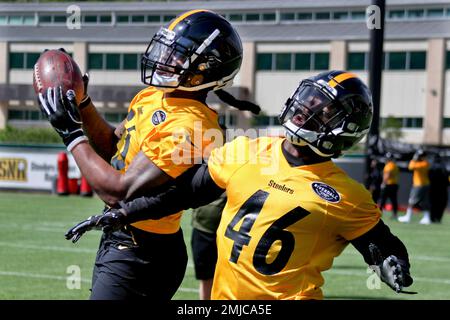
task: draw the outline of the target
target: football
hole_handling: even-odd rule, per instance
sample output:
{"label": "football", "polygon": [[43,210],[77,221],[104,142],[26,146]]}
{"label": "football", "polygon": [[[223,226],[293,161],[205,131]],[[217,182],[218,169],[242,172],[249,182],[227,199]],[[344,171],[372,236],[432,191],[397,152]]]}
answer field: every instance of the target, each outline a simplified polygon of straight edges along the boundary
{"label": "football", "polygon": [[40,93],[44,94],[49,87],[56,87],[61,86],[64,93],[70,89],[74,90],[77,103],[80,103],[84,93],[84,86],[82,74],[76,62],[72,59],[70,55],[59,49],[57,50],[47,50],[42,53],[34,66],[33,79],[33,86],[36,94]]}

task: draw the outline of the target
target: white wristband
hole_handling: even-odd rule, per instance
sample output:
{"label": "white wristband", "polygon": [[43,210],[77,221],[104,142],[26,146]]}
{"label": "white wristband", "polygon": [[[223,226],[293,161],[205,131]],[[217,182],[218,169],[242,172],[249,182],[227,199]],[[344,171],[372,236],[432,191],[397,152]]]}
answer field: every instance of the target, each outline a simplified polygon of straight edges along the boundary
{"label": "white wristband", "polygon": [[72,151],[75,146],[84,141],[88,141],[88,139],[85,135],[78,137],[71,142],[67,147],[67,149],[70,153]]}

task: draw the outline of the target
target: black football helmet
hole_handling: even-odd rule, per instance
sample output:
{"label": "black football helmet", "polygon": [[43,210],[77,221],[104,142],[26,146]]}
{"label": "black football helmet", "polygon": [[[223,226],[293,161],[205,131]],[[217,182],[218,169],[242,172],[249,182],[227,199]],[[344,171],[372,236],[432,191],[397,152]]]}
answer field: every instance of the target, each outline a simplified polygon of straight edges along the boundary
{"label": "black football helmet", "polygon": [[337,157],[341,155],[341,151],[347,150],[360,141],[369,130],[372,120],[373,108],[370,90],[355,74],[344,71],[328,71],[302,81],[292,96],[287,100],[279,118],[286,131],[286,138],[295,145],[302,146],[308,146],[317,154],[323,157]]}
{"label": "black football helmet", "polygon": [[221,89],[231,85],[234,78],[240,68],[242,60],[242,45],[240,37],[228,21],[220,15],[208,10],[192,10],[179,15],[166,26],[161,28],[154,36],[142,58],[141,65],[141,74],[142,82],[151,86],[159,87],[166,90],[176,90],[195,91],[207,88],[214,89]]}

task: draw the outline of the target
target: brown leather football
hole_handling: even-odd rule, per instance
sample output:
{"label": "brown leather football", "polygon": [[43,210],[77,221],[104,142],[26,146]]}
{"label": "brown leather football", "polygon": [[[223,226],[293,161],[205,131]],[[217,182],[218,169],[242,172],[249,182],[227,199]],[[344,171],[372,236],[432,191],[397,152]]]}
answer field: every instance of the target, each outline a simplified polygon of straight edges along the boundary
{"label": "brown leather football", "polygon": [[47,88],[62,86],[63,93],[70,89],[75,91],[76,100],[78,104],[80,103],[84,93],[84,85],[81,72],[77,64],[70,56],[70,55],[60,50],[47,50],[42,53],[34,66],[33,79],[33,86],[36,94],[41,93],[45,95]]}

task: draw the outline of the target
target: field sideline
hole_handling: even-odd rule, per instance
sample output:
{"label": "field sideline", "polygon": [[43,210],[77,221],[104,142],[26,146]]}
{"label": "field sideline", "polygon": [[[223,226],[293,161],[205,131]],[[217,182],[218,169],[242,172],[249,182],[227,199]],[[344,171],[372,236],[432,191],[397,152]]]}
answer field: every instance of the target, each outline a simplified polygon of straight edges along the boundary
{"label": "field sideline", "polygon": [[[90,280],[94,259],[101,232],[89,232],[75,245],[64,239],[64,232],[75,223],[91,215],[100,213],[102,208],[101,202],[98,198],[64,197],[48,195],[20,193],[0,192],[0,217],[2,222],[0,226],[0,299],[87,299],[89,295]],[[450,251],[448,247],[450,240],[450,218],[447,214],[442,225],[418,226],[419,217],[415,216],[412,224],[405,225],[392,221],[387,217],[385,221],[394,233],[404,241],[410,253],[412,272],[415,282],[408,290],[420,292],[416,295],[397,295],[383,284],[379,290],[369,278],[370,290],[366,284],[370,275],[361,256],[350,246],[336,259],[332,269],[324,273],[325,278],[324,293],[327,299],[450,299]],[[184,280],[174,299],[197,299],[197,284],[192,264],[190,259]],[[81,273],[81,289],[68,289],[66,283],[72,266],[78,266]],[[185,213],[182,222],[187,247],[190,255],[190,215]]]}

